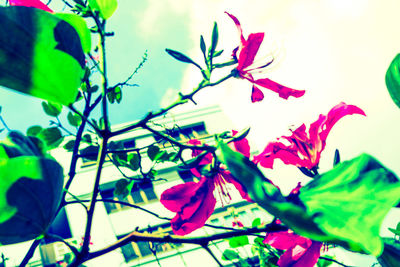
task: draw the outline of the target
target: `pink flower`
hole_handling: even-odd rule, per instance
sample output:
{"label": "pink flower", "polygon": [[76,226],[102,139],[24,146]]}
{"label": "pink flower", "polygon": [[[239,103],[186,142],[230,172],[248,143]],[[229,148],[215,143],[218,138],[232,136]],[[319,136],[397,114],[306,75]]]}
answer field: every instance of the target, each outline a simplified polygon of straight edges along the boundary
{"label": "pink flower", "polygon": [[9,0],[9,4],[12,6],[20,6],[31,7],[41,9],[48,12],[53,13],[55,13],[50,8],[39,0]]}
{"label": "pink flower", "polygon": [[317,262],[320,256],[320,251],[323,243],[319,242],[297,235],[290,230],[286,231],[268,233],[264,241],[266,243],[277,249],[286,250],[282,255],[277,263],[279,267],[313,267]]}
{"label": "pink flower", "polygon": [[[251,201],[244,188],[231,174],[228,170],[221,166],[212,176],[208,177],[202,176],[197,169],[192,169],[192,173],[196,176],[200,178],[199,182],[189,182],[172,187],[164,191],[161,196],[160,202],[169,210],[177,214],[171,221],[171,226],[174,233],[178,235],[186,235],[197,229],[202,227],[215,209],[216,199],[214,195],[215,188],[221,200],[228,198],[230,201],[231,197],[226,186],[227,183],[233,184],[239,192],[242,198]],[[205,155],[199,165],[201,167],[212,163],[213,157],[211,153]],[[235,143],[238,147],[246,149],[245,141],[244,139]],[[200,146],[200,141],[193,139],[187,143]],[[193,149],[192,156],[197,156],[201,151]],[[239,151],[245,155],[249,154],[248,150]]]}
{"label": "pink flower", "polygon": [[253,33],[248,36],[247,40],[244,38],[242,29],[239,20],[234,16],[226,12],[225,12],[234,22],[239,32],[240,40],[240,46],[233,51],[233,57],[238,61],[238,65],[236,69],[236,75],[241,78],[249,80],[253,85],[252,90],[251,101],[254,103],[263,100],[264,96],[262,91],[258,88],[260,87],[268,89],[278,93],[281,98],[288,99],[289,95],[297,98],[303,96],[305,92],[304,90],[298,90],[287,87],[273,81],[267,78],[259,79],[254,79],[251,73],[253,71],[264,68],[272,63],[272,61],[268,62],[262,66],[250,68],[254,61],[255,57],[264,38],[264,33]]}
{"label": "pink flower", "polygon": [[306,126],[303,124],[295,130],[293,131],[291,136],[283,136],[280,138],[285,140],[289,143],[287,145],[280,141],[270,142],[261,154],[254,157],[254,162],[259,163],[266,168],[272,168],[275,159],[281,159],[286,164],[294,165],[298,167],[304,167],[310,169],[317,168],[320,158],[321,153],[325,147],[328,134],[337,121],[347,115],[358,114],[366,116],[365,115],[364,111],[353,105],[348,105],[343,102],[332,108],[326,116],[321,114],[318,119],[318,120],[311,124],[307,134],[306,130]]}

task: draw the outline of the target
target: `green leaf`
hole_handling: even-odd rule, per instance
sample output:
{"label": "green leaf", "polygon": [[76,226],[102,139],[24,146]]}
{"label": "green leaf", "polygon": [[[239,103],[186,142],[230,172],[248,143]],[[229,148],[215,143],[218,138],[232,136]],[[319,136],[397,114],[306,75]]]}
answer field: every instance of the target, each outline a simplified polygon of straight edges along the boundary
{"label": "green leaf", "polygon": [[113,159],[115,164],[117,165],[115,166],[126,166],[128,163],[128,158],[126,153],[113,153],[112,155],[112,159]]}
{"label": "green leaf", "polygon": [[60,112],[61,114],[62,108],[63,106],[57,103],[46,102],[42,102],[42,107],[45,113],[50,116],[55,117],[59,116]]}
{"label": "green leaf", "polygon": [[86,142],[87,143],[91,143],[92,141],[91,135],[89,134],[84,134],[82,137],[82,141]]}
{"label": "green leaf", "polygon": [[42,127],[38,125],[34,125],[34,126],[29,127],[27,130],[26,134],[29,136],[37,136],[42,129],[43,129]]}
{"label": "green leaf", "polygon": [[389,67],[386,73],[385,80],[388,91],[392,99],[396,105],[400,108],[400,53],[399,55],[398,53],[389,66]]}
{"label": "green leaf", "polygon": [[362,155],[352,160],[338,164],[334,169],[322,175],[305,186],[300,191],[299,198],[305,206],[309,215],[313,217],[321,230],[326,234],[327,238],[352,250],[363,252],[377,256],[382,253],[383,246],[382,241],[379,235],[381,223],[390,209],[400,201],[400,183],[397,177],[372,157],[366,154]]}
{"label": "green leaf", "polygon": [[73,112],[69,112],[67,116],[67,119],[70,125],[76,127],[77,127],[81,124],[82,120],[80,116],[80,115],[72,113]]}
{"label": "green leaf", "polygon": [[75,144],[75,140],[71,140],[67,142],[63,147],[63,148],[69,152],[72,152]]}
{"label": "green leaf", "polygon": [[62,142],[64,137],[62,135],[60,130],[56,127],[52,127],[48,128],[44,128],[35,136],[42,140],[49,149],[55,148]]}
{"label": "green leaf", "polygon": [[86,92],[90,93],[94,93],[98,91],[99,87],[98,85],[94,85],[94,86],[89,87],[91,88],[86,88]]}
{"label": "green leaf", "polygon": [[107,92],[107,98],[112,105],[115,101],[118,103],[120,103],[122,99],[122,92],[120,87],[118,85],[117,87],[111,88],[111,90]]}
{"label": "green leaf", "polygon": [[340,163],[340,154],[338,149],[336,149],[335,152],[333,164],[333,166],[335,166]]}
{"label": "green leaf", "polygon": [[154,145],[150,146],[147,150],[147,154],[149,158],[153,161],[155,160],[157,154],[159,153],[160,149],[157,145]]}
{"label": "green leaf", "polygon": [[226,249],[223,253],[222,256],[222,260],[231,261],[237,259],[239,259],[240,258],[238,253],[235,251],[230,249]]}
{"label": "green leaf", "polygon": [[191,59],[182,53],[174,50],[169,49],[165,49],[166,52],[171,56],[177,60],[183,62],[187,63],[192,64],[199,67],[200,68],[197,63],[196,63]]}
{"label": "green leaf", "polygon": [[379,229],[383,219],[391,208],[400,201],[400,184],[397,177],[369,155],[364,154],[352,160],[338,164],[334,169],[316,178],[300,190],[299,198],[302,203],[296,204],[285,200],[278,189],[270,184],[254,164],[241,154],[231,150],[224,142],[219,142],[217,153],[218,158],[226,165],[236,179],[245,186],[250,197],[271,214],[279,218],[290,228],[298,234],[318,241],[335,243],[354,251],[367,253],[377,256],[381,254],[383,247],[379,234]]}
{"label": "green leaf", "polygon": [[129,195],[130,191],[128,187],[133,182],[131,182],[126,179],[121,179],[116,182],[114,192],[114,196],[121,200],[126,198]]}
{"label": "green leaf", "polygon": [[399,235],[400,237],[400,222],[399,222],[396,227],[396,229],[390,228],[388,228],[390,231],[396,235]]}
{"label": "green leaf", "polygon": [[201,34],[200,41],[200,47],[202,52],[205,58],[206,56],[206,45],[203,37]]}
{"label": "green leaf", "polygon": [[89,0],[88,2],[91,9],[99,12],[100,17],[104,19],[107,19],[111,17],[116,10],[118,5],[117,0]]}
{"label": "green leaf", "polygon": [[239,236],[230,238],[229,240],[229,244],[231,248],[236,248],[244,246],[248,244],[249,244],[249,240],[247,236],[245,235],[243,236]]}
{"label": "green leaf", "polygon": [[75,102],[84,72],[85,58],[79,34],[73,26],[55,15],[39,9],[16,6],[10,7],[0,7],[0,72],[2,76],[0,80],[0,85],[7,87],[14,90],[53,102],[68,105]]}
{"label": "green leaf", "polygon": [[78,15],[69,13],[55,13],[54,15],[70,24],[75,29],[79,36],[82,46],[82,48],[85,53],[89,53],[91,50],[91,35],[90,31],[87,26],[86,22],[83,18]]}
{"label": "green leaf", "polygon": [[259,218],[257,218],[253,220],[252,225],[253,229],[255,227],[257,227],[261,225],[261,219]]}
{"label": "green leaf", "polygon": [[213,58],[220,56],[223,52],[225,50],[221,50],[219,51],[215,51],[213,55]]}
{"label": "green leaf", "polygon": [[129,164],[128,163],[128,167],[134,171],[138,170],[140,166],[140,159],[139,155],[136,154],[138,153],[130,153],[132,154],[128,154],[128,156],[127,160]]}
{"label": "green leaf", "polygon": [[[317,267],[326,267],[330,266],[333,262],[326,259],[324,259],[320,258],[317,263]],[[329,258],[334,259],[333,257],[330,257],[326,255],[324,255],[325,258]]]}
{"label": "green leaf", "polygon": [[214,52],[217,46],[219,36],[218,31],[218,27],[216,22],[214,22],[214,24],[212,34],[211,41],[211,45],[209,49],[209,58],[212,58],[214,54]]}

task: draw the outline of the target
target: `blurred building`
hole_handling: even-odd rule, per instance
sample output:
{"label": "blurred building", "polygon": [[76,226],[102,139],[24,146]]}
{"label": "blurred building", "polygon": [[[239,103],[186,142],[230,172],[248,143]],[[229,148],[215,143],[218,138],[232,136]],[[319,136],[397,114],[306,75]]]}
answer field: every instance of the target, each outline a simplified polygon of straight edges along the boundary
{"label": "blurred building", "polygon": [[[175,214],[167,210],[158,200],[163,191],[175,185],[190,181],[197,181],[190,171],[178,168],[176,164],[168,162],[154,164],[148,157],[147,152],[140,153],[144,173],[153,167],[157,172],[155,182],[151,183],[136,182],[124,200],[159,215],[160,218],[142,210],[126,206],[116,203],[98,202],[95,210],[90,247],[91,251],[102,249],[135,230],[151,233],[172,233],[169,221],[160,217],[172,218]],[[164,243],[133,242],[103,256],[85,263],[86,266],[218,266],[211,256],[200,246]],[[176,114],[170,114],[162,118],[152,121],[153,127],[163,131],[176,139],[184,142],[190,139],[195,138],[209,144],[214,142],[213,134],[232,130],[232,125],[217,106],[213,106]],[[219,226],[232,227],[234,220],[238,220],[245,226],[251,226],[253,219],[260,218],[264,221],[269,221],[271,217],[264,211],[258,208],[256,204],[243,201],[233,186],[230,191],[232,199],[223,205],[219,202],[214,213],[207,223]],[[50,232],[58,235],[74,246],[79,247],[84,235],[86,219],[86,211],[82,204],[77,203],[68,205],[58,216],[52,226]],[[78,172],[71,186],[68,196],[68,201],[74,201],[78,198],[84,200],[89,200],[93,185],[96,169],[95,157],[88,157],[79,159]],[[117,168],[111,161],[111,156],[105,163],[101,178],[100,195],[102,199],[109,199],[120,200],[114,193],[115,186],[118,181],[126,177],[141,178],[140,172],[123,167]],[[130,150],[140,147],[145,147],[157,142],[160,148],[168,152],[176,149],[169,143],[161,140],[147,131],[141,130],[133,130],[112,140],[115,147],[123,148]],[[64,261],[70,252],[67,246],[61,242],[46,240],[40,246],[29,266],[58,266]],[[8,247],[2,247],[0,251],[10,258],[5,266],[17,266],[29,247],[29,244],[13,245],[20,248],[16,257]],[[57,149],[53,153],[57,160],[62,163],[66,172],[69,168],[71,154],[63,149]],[[220,260],[222,253],[228,246],[228,242],[223,240],[213,243],[210,248]],[[207,227],[192,232],[191,236],[202,236],[215,233],[223,230]],[[250,252],[246,250],[239,251],[246,258]],[[81,151],[89,152],[83,146]],[[190,151],[187,151],[186,157],[190,157]],[[92,138],[93,144],[98,141]],[[229,261],[221,261],[229,265]],[[117,129],[125,125],[120,125]]]}

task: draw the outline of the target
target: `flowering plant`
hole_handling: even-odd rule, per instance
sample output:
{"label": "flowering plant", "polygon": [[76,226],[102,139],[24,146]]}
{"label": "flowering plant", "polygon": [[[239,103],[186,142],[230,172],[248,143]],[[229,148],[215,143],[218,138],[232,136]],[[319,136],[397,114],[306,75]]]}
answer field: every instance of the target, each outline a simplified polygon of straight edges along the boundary
{"label": "flowering plant", "polygon": [[[204,249],[219,266],[223,266],[221,260],[229,260],[239,266],[313,266],[323,261],[346,265],[340,261],[323,255],[327,248],[341,247],[349,251],[372,255],[384,266],[400,266],[398,242],[394,239],[382,239],[379,234],[383,218],[400,202],[400,182],[395,174],[370,155],[364,154],[341,162],[337,151],[333,168],[322,172],[318,169],[327,138],[333,126],[346,115],[366,115],[361,107],[341,102],[307,128],[304,123],[289,135],[270,142],[260,154],[251,151],[248,139],[249,130],[231,131],[209,135],[204,127],[197,131],[184,129],[178,125],[168,126],[163,118],[177,107],[194,100],[198,92],[217,86],[232,78],[245,79],[252,84],[251,103],[258,102],[264,99],[263,89],[269,89],[284,99],[301,102],[305,91],[286,87],[265,77],[258,78],[256,72],[269,66],[272,60],[257,66],[255,60],[264,38],[264,33],[250,33],[246,39],[238,18],[226,12],[239,31],[239,45],[225,62],[222,58],[223,50],[217,50],[220,33],[215,22],[208,47],[202,35],[199,46],[205,61],[201,63],[178,51],[166,49],[167,54],[179,61],[196,67],[203,78],[190,93],[178,93],[176,101],[164,107],[151,110],[139,120],[116,127],[111,123],[112,105],[120,104],[129,86],[138,86],[130,82],[147,60],[147,51],[138,67],[124,80],[112,85],[106,43],[116,34],[105,29],[118,6],[117,0],[61,0],[65,12],[53,11],[53,1],[25,0],[8,0],[0,8],[0,86],[40,98],[44,112],[52,118],[51,127],[30,126],[25,134],[9,128],[1,115],[0,119],[8,136],[0,143],[0,243],[8,245],[32,240],[27,254],[17,259],[25,267],[34,256],[42,253],[44,264],[61,264],[75,267],[84,264],[104,265],[107,255],[114,257],[113,266],[122,253],[115,251],[120,248],[127,264],[137,264],[136,260],[151,256],[160,266],[163,261],[157,254],[175,249],[184,261],[181,251],[191,253],[186,244],[196,245]],[[311,179],[308,183],[298,183],[288,196],[279,189],[287,181],[278,175],[276,184],[266,177],[263,168],[273,168],[276,159],[297,167]],[[398,71],[396,58],[388,70],[386,81],[393,99],[398,102]],[[69,250],[62,261],[51,257],[48,246],[59,241]],[[162,177],[167,171],[171,173],[185,172],[185,184]],[[84,216],[70,216],[69,221],[74,225],[69,230],[66,214],[75,210],[83,207]],[[217,241],[231,247],[218,254],[211,248]],[[67,162],[55,159],[60,149],[71,158]],[[263,211],[261,218],[248,219],[252,210]],[[141,211],[153,219],[145,226],[141,222]],[[227,75],[217,80],[214,73],[227,69]],[[80,171],[79,166],[95,166],[91,172]],[[110,222],[110,227],[100,230],[99,223]],[[223,212],[240,207],[241,212],[232,211],[233,217]],[[83,237],[80,244],[68,235]],[[114,167],[117,174],[108,172],[110,166]],[[163,188],[162,192],[155,192],[154,187]],[[92,40],[100,41],[92,48]],[[242,246],[246,254],[238,253]],[[39,246],[41,253],[34,253]],[[150,139],[150,143],[141,142]]]}

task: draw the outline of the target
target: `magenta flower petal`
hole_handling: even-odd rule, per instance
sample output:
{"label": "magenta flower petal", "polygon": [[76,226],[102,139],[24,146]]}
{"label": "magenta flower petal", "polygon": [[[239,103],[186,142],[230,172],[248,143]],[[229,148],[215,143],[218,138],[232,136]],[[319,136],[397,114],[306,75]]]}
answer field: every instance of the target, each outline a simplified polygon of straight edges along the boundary
{"label": "magenta flower petal", "polygon": [[238,30],[240,39],[242,44],[244,44],[246,41],[243,35],[243,33],[239,20],[233,15],[227,12],[225,12],[234,22]]}
{"label": "magenta flower petal", "polygon": [[199,183],[191,182],[186,183],[177,185],[170,188],[164,191],[161,196],[160,201],[167,209],[173,212],[177,212],[181,211],[184,206],[188,204],[195,195],[201,186]]}
{"label": "magenta flower petal", "polygon": [[262,153],[254,157],[254,162],[258,163],[262,166],[268,168],[272,168],[274,160],[278,158],[282,160],[285,164],[292,165],[299,167],[304,167],[310,169],[317,167],[319,162],[321,153],[325,147],[327,137],[330,131],[336,122],[346,115],[359,114],[365,116],[365,113],[359,108],[355,106],[346,104],[342,102],[331,109],[327,115],[320,115],[317,121],[316,121],[310,125],[308,133],[306,131],[306,127],[304,124],[293,131],[291,136],[282,136],[289,144],[285,144],[279,141],[270,142]]}
{"label": "magenta flower petal", "polygon": [[31,7],[41,9],[48,12],[53,13],[53,10],[52,10],[46,5],[40,1],[38,0],[9,0],[9,4],[12,6],[20,6]]}
{"label": "magenta flower petal", "polygon": [[314,267],[317,263],[320,256],[321,246],[322,248],[323,243],[319,242],[313,241],[310,247],[308,247],[304,253],[297,261],[294,265],[290,265],[290,266],[297,267]]}
{"label": "magenta flower petal", "polygon": [[262,79],[254,80],[254,84],[258,85],[265,88],[275,92],[278,93],[281,98],[288,99],[288,97],[292,96],[297,98],[302,96],[305,94],[305,90],[298,90],[287,87],[273,81],[267,78]]}
{"label": "magenta flower petal", "polygon": [[[241,139],[243,140],[235,141],[234,143],[233,141],[235,150],[239,152],[248,158],[250,157],[250,148],[248,140],[245,138]],[[238,132],[239,131],[233,130],[232,131],[232,135],[235,136]]]}
{"label": "magenta flower petal", "polygon": [[264,33],[253,33],[251,34],[250,34],[246,42],[242,43],[242,47],[239,48],[238,63],[237,69],[239,72],[242,71],[253,63],[256,55],[262,42],[264,37]]}
{"label": "magenta flower petal", "polygon": [[[171,221],[171,226],[174,233],[178,235],[185,235],[197,229],[202,227],[213,212],[216,204],[216,200],[213,194],[215,187],[212,179],[204,177],[197,183],[197,187],[189,201],[187,201],[187,198],[183,198],[183,203],[177,204],[181,198],[176,195],[175,204],[171,206],[175,208],[181,207],[180,208],[175,217]],[[164,205],[165,201],[161,201]]]}
{"label": "magenta flower petal", "polygon": [[252,103],[258,102],[264,99],[264,95],[262,91],[257,87],[254,85],[253,84],[251,98]]}

